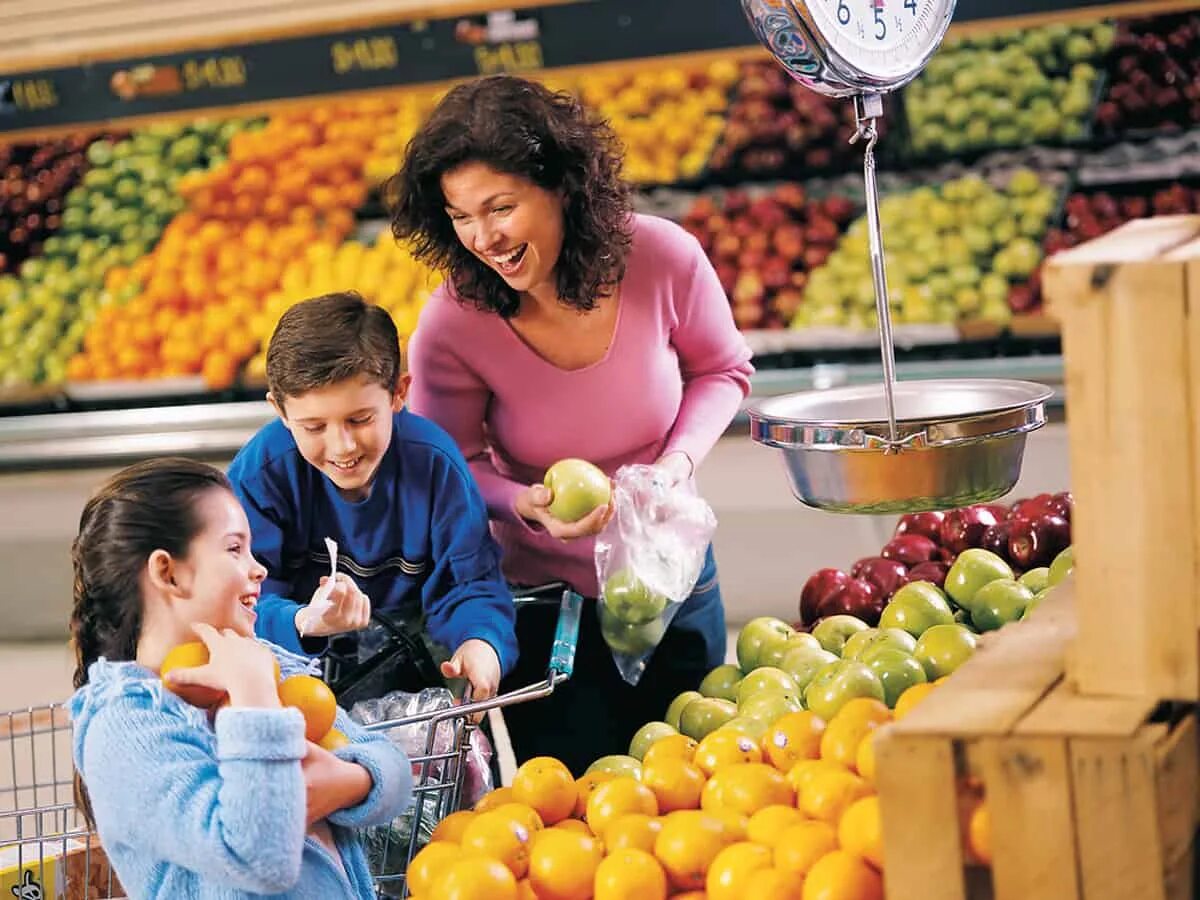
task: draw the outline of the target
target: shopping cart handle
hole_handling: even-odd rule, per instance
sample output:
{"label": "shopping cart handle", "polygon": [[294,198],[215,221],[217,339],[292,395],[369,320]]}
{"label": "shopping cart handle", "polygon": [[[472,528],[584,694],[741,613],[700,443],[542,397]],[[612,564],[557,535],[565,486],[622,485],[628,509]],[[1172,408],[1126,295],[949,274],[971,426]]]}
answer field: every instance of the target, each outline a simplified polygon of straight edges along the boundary
{"label": "shopping cart handle", "polygon": [[552,672],[557,673],[567,678],[572,674],[578,638],[583,597],[571,589],[565,589],[562,595],[549,666]]}

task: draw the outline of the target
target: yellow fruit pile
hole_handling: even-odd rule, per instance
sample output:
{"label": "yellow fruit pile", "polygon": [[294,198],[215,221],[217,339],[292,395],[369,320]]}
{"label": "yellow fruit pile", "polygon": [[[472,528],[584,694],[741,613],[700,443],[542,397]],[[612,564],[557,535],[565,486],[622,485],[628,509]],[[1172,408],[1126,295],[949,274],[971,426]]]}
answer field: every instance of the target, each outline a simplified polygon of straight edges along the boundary
{"label": "yellow fruit pile", "polygon": [[667,734],[650,745],[637,768],[623,756],[620,771],[595,768],[576,780],[561,762],[545,757],[529,760],[518,769],[512,784],[486,795],[474,810],[456,813],[443,820],[408,869],[408,886],[416,900],[517,900],[660,900],[667,897],[725,900],[882,900],[884,860],[872,741],[878,728],[906,713],[935,686],[921,684],[911,698],[902,697],[895,713],[875,699],[851,699],[827,724],[808,710],[787,713],[768,726],[758,739],[726,724],[698,741],[681,734]]}
{"label": "yellow fruit pile", "polygon": [[412,333],[424,302],[441,281],[440,277],[418,262],[384,230],[371,246],[352,241],[338,247],[324,242],[311,245],[285,268],[277,288],[267,296],[261,313],[254,318],[251,328],[260,350],[247,367],[247,376],[261,379],[265,375],[265,350],[278,320],[288,308],[305,299],[337,291],[358,291],[367,301],[385,307],[392,316],[403,344]]}
{"label": "yellow fruit pile", "polygon": [[583,102],[609,121],[626,148],[624,176],[634,183],[670,183],[700,175],[724,126],[724,113],[728,106],[728,94],[738,75],[738,64],[731,60],[720,60],[703,67],[673,67],[588,74],[581,79],[578,90]]}
{"label": "yellow fruit pile", "polygon": [[376,135],[365,164],[365,174],[368,184],[375,186],[390,178],[399,168],[407,145],[445,92],[413,90],[395,94],[391,99],[395,109],[387,126]]}

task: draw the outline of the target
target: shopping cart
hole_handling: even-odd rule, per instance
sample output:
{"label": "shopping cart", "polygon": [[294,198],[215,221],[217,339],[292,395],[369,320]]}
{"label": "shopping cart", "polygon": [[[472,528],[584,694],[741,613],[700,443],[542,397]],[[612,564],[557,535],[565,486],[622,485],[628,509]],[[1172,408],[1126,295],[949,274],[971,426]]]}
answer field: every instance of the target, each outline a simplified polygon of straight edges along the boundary
{"label": "shopping cart", "polygon": [[[125,895],[96,837],[74,803],[70,718],[64,705],[54,705],[0,714],[0,899],[5,900],[114,900]],[[405,816],[411,823],[405,843],[394,841],[395,826],[365,830],[378,897],[407,897],[404,869],[427,839],[432,826],[459,807],[477,718],[488,711],[547,697],[572,674],[583,597],[564,585],[555,584],[521,592],[515,601],[519,609],[534,604],[559,604],[559,615],[545,680],[477,703],[466,696],[461,704],[408,717],[372,723],[367,730],[379,731],[416,726],[428,729],[424,754],[410,757],[414,770],[414,806]],[[449,748],[440,748],[447,730],[451,733]]]}

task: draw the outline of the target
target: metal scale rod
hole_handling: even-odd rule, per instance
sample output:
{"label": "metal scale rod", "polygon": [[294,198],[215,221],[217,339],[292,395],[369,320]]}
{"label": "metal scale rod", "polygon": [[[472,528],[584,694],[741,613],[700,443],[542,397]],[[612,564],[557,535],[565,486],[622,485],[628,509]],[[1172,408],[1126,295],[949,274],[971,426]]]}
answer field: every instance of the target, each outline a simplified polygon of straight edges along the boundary
{"label": "metal scale rod", "polygon": [[899,449],[894,397],[895,363],[880,217],[878,191],[873,150],[878,140],[876,121],[883,113],[882,95],[877,94],[862,94],[853,96],[857,130],[850,140],[851,144],[864,140],[864,173],[870,255],[876,303],[877,323],[880,335],[884,390],[889,428],[889,453]]}

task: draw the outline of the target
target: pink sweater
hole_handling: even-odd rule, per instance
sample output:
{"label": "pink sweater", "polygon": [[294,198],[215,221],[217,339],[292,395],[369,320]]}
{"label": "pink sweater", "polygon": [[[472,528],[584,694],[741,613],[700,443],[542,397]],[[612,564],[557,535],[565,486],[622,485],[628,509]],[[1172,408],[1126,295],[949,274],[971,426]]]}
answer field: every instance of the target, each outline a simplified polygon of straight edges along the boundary
{"label": "pink sweater", "polygon": [[503,551],[503,573],[515,584],[535,584],[562,579],[589,597],[598,594],[593,558],[594,538],[560,542],[516,515],[513,503],[524,486],[541,481],[548,466],[565,457],[586,458],[610,474],[626,463],[652,463],[668,451],[687,452],[696,469],[727,427],[750,389],[751,351],[735,326],[726,297],[698,242],[680,227],[664,219],[638,215],[612,341],[604,359],[582,369],[567,372],[544,360],[498,315],[456,302],[452,289],[443,285],[425,306],[408,349],[413,380],[409,408],[439,424],[455,439],[471,466],[493,518],[493,530]]}

